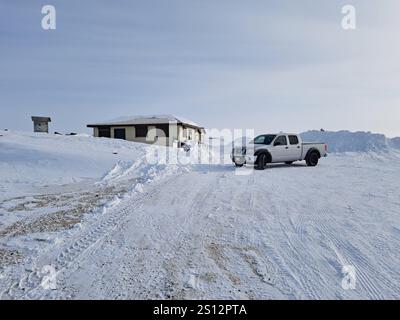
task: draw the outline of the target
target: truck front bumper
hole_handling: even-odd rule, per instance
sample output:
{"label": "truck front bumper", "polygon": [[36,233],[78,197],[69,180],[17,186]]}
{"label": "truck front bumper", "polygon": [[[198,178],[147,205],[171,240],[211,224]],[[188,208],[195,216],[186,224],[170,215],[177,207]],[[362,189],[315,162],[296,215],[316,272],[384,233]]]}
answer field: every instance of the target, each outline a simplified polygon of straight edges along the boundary
{"label": "truck front bumper", "polygon": [[256,157],[252,155],[246,155],[245,160],[246,158],[246,163],[249,164],[254,164],[256,161]]}
{"label": "truck front bumper", "polygon": [[246,159],[244,155],[233,155],[231,154],[232,163],[233,162],[237,164],[241,165],[245,163],[246,163]]}

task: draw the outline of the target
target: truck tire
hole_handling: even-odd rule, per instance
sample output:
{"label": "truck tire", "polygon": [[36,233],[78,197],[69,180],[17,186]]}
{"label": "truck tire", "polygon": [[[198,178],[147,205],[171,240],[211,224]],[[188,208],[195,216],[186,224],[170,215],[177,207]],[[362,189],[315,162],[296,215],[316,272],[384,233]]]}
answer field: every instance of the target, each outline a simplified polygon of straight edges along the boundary
{"label": "truck tire", "polygon": [[306,162],[307,166],[315,166],[317,165],[319,160],[319,156],[317,152],[311,152],[307,158],[306,157]]}
{"label": "truck tire", "polygon": [[255,169],[260,170],[264,170],[266,168],[267,162],[267,155],[264,153],[262,153],[258,155],[255,165]]}
{"label": "truck tire", "polygon": [[293,164],[293,161],[289,161],[285,162],[285,164],[289,165]]}
{"label": "truck tire", "polygon": [[242,167],[245,165],[243,164],[245,163],[241,164],[234,162],[236,168],[237,167]]}

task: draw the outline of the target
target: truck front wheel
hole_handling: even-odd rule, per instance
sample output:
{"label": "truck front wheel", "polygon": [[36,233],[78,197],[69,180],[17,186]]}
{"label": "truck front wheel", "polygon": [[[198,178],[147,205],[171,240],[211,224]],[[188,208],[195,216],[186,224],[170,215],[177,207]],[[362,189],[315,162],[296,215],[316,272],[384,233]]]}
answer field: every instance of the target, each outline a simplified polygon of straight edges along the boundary
{"label": "truck front wheel", "polygon": [[319,154],[318,156],[317,152],[311,152],[307,158],[306,161],[307,166],[315,166],[318,164],[319,158]]}
{"label": "truck front wheel", "polygon": [[258,155],[255,165],[255,168],[258,170],[264,170],[266,168],[267,162],[267,155],[264,153],[260,153],[262,154]]}

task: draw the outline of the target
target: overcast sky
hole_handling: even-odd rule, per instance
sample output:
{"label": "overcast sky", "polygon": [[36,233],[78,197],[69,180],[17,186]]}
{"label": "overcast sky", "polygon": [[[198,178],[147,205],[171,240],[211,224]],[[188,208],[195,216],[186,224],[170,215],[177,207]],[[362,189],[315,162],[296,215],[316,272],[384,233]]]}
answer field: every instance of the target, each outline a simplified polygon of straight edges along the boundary
{"label": "overcast sky", "polygon": [[[1,0],[0,5],[0,127],[18,130],[32,130],[30,115],[52,116],[51,131],[87,132],[86,123],[127,115],[174,114],[189,118],[209,128],[253,128],[258,132],[289,131],[293,132],[323,128],[330,130],[346,129],[378,132],[400,137],[400,2],[396,0],[337,1],[333,0],[250,1],[234,0],[148,0],[144,1],[120,0],[51,0],[45,1],[27,0]],[[346,31],[341,28],[341,7],[346,4],[353,4],[357,10],[357,30]],[[57,30],[45,31],[41,28],[41,7],[46,4],[53,4],[57,11]]]}

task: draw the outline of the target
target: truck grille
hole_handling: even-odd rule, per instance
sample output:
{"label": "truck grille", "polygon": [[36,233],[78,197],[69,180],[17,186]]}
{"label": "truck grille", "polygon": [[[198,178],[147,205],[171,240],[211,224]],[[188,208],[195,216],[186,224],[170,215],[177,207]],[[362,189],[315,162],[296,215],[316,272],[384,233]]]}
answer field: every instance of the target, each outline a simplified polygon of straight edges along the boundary
{"label": "truck grille", "polygon": [[246,147],[234,147],[232,151],[233,155],[245,155],[246,153]]}

